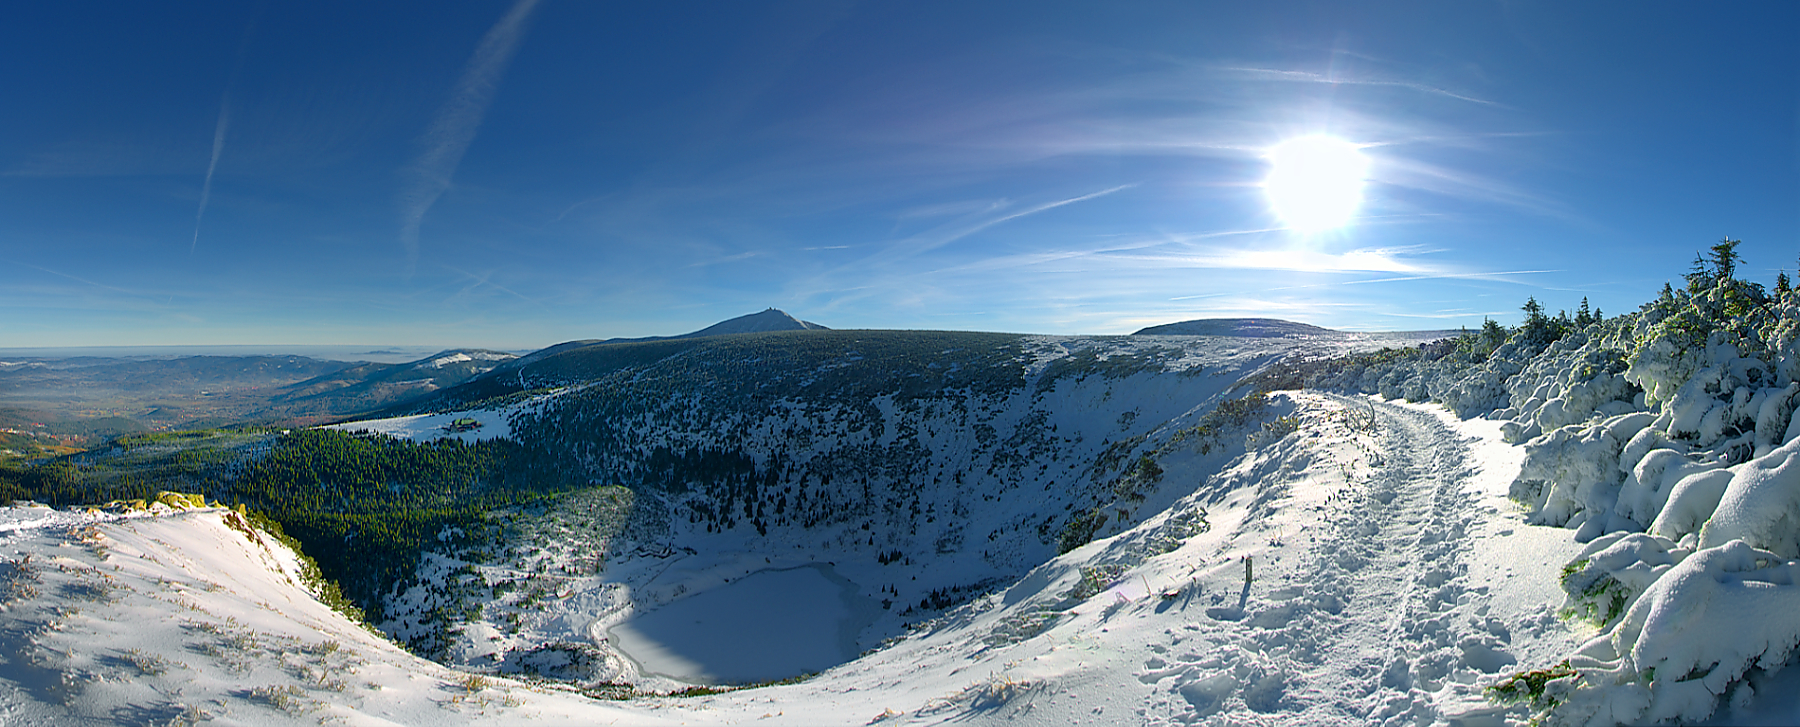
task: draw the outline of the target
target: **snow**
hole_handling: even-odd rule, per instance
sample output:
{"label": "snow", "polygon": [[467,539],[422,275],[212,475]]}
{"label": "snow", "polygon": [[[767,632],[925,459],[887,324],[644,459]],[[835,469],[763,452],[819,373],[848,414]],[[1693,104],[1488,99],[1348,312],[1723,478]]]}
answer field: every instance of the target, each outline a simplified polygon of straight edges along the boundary
{"label": "snow", "polygon": [[[1800,670],[1785,669],[1800,641],[1800,487],[1797,355],[1753,354],[1713,334],[1701,349],[1659,332],[1627,357],[1613,350],[1629,321],[1571,336],[1524,363],[1501,356],[1460,373],[1413,362],[1346,375],[1369,390],[1446,400],[1444,408],[1306,391],[1273,394],[1269,413],[1285,422],[1203,442],[1183,435],[1238,379],[1292,349],[1246,340],[1192,346],[1186,365],[1206,375],[1135,374],[1064,379],[1029,399],[874,400],[870,422],[836,402],[785,401],[738,429],[749,443],[790,442],[801,457],[914,443],[930,454],[916,478],[945,480],[1002,461],[947,432],[951,422],[979,422],[1008,438],[1035,415],[1053,439],[1018,444],[1005,483],[1043,501],[955,496],[927,503],[943,516],[906,532],[817,530],[696,532],[655,498],[597,489],[569,497],[525,549],[481,565],[434,553],[420,564],[421,581],[392,599],[390,634],[416,636],[449,579],[473,577],[518,588],[450,638],[442,666],[409,653],[323,607],[300,585],[298,559],[275,542],[234,526],[230,511],[79,512],[20,505],[0,512],[0,722],[432,723],[829,724],[1493,724],[1794,723]],[[1080,547],[1053,557],[1033,555],[1026,516],[1055,499],[1056,470],[1096,459],[1120,442],[1127,460],[1149,454],[1163,472]],[[335,425],[413,439],[508,437],[542,404]],[[1544,695],[1558,706],[1494,702],[1485,690],[1510,675],[1566,662],[1579,676],[1549,680]],[[808,679],[706,695],[593,699],[617,682],[668,695],[692,686],[771,681],[813,672]],[[956,608],[903,610],[939,588],[972,587],[976,597]],[[1047,337],[1034,343],[1045,367],[1083,344]],[[453,435],[445,427],[465,417],[483,426]],[[875,561],[889,547],[909,557],[900,563]]]}
{"label": "snow", "polygon": [[[1764,456],[1745,463],[1732,475],[1700,535],[1701,547],[1712,548],[1737,540],[1746,541],[1753,546],[1772,551],[1784,559],[1800,558],[1800,438]],[[1710,498],[1694,497],[1696,508]]]}
{"label": "snow", "polygon": [[412,655],[330,610],[299,585],[299,561],[282,544],[248,529],[238,514],[222,508],[124,516],[106,513],[57,512],[36,505],[0,509],[0,517],[10,526],[0,540],[0,653],[0,721],[9,724],[315,724],[334,721],[352,725],[469,724],[528,719],[567,723],[589,720],[628,720],[635,724],[673,724],[655,713],[625,709],[569,693],[502,679],[480,682]]}
{"label": "snow", "polygon": [[[352,432],[364,432],[377,433],[414,441],[427,441],[443,439],[457,439],[467,443],[484,440],[507,438],[511,436],[510,416],[513,409],[475,410],[358,421],[324,426],[320,428]],[[480,423],[479,427],[453,432],[455,421],[471,418]]]}

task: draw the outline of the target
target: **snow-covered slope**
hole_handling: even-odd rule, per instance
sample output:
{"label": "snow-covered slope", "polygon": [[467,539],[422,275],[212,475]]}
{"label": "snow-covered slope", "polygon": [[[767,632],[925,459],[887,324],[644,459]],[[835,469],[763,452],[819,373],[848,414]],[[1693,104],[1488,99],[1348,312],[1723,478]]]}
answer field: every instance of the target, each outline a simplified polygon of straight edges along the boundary
{"label": "snow-covered slope", "polygon": [[0,509],[0,604],[0,723],[69,725],[306,724],[395,725],[541,722],[567,724],[620,719],[635,724],[675,724],[649,709],[630,709],[567,692],[500,679],[476,678],[421,659],[353,623],[317,600],[304,585],[303,569],[293,552],[231,510],[215,509],[125,516],[61,512],[29,506]]}
{"label": "snow-covered slope", "polygon": [[[1538,566],[1569,555],[1565,530],[1520,525],[1500,501],[1511,471],[1495,425],[1458,423],[1427,410],[1311,394],[1279,397],[1273,407],[1293,418],[1290,433],[1258,432],[1203,455],[1194,439],[1159,444],[1166,480],[1189,483],[1169,506],[1124,532],[1050,559],[997,589],[923,622],[878,650],[804,681],[706,696],[595,700],[556,685],[450,671],[370,635],[310,598],[293,555],[225,510],[131,518],[13,509],[4,633],[27,633],[2,656],[29,669],[8,669],[10,715],[70,724],[136,715],[145,721],[210,718],[219,723],[517,723],[856,724],[1023,723],[1182,724],[1221,719],[1250,724],[1358,724],[1476,718],[1505,712],[1478,697],[1486,677],[1571,647],[1579,637],[1547,613],[1555,569]],[[706,592],[792,570],[791,564],[721,562],[719,555],[683,552],[638,558],[700,593],[672,603],[702,603]],[[564,578],[544,617],[584,623],[587,633],[606,636],[578,578]],[[537,652],[544,671],[572,671],[578,648]],[[788,598],[816,591],[802,579],[771,583]],[[831,609],[813,597],[790,606],[814,617]],[[836,563],[851,575],[885,566]],[[987,569],[961,558],[937,567]]]}
{"label": "snow-covered slope", "polygon": [[[602,486],[572,493],[554,506],[504,515],[514,534],[498,559],[445,550],[427,556],[416,579],[391,596],[384,628],[420,650],[472,671],[549,678],[590,688],[669,692],[700,684],[758,682],[816,670],[874,651],[803,682],[712,697],[699,703],[728,713],[772,701],[797,724],[866,722],[882,714],[844,715],[840,692],[885,693],[882,709],[907,722],[1014,719],[1025,709],[1058,724],[1114,703],[1108,724],[1232,715],[1241,721],[1342,723],[1526,714],[1526,708],[1489,705],[1480,689],[1512,666],[1536,664],[1572,648],[1581,632],[1554,618],[1556,568],[1576,548],[1560,529],[1523,527],[1501,503],[1516,457],[1482,465],[1441,417],[1355,400],[1296,394],[1237,424],[1214,408],[1241,395],[1240,380],[1282,356],[1342,354],[1345,346],[1234,338],[1019,339],[1019,384],[935,386],[862,400],[802,392],[844,392],[824,376],[859,382],[906,381],[908,369],[883,361],[875,341],[854,338],[811,368],[770,364],[743,399],[717,373],[696,388],[689,372],[744,358],[676,350],[662,363],[508,405],[511,436],[573,454]],[[1494,424],[1482,424],[1483,460],[1507,451]],[[440,432],[369,421],[360,426],[427,438]],[[1245,555],[1260,575],[1244,588]],[[1068,644],[1093,644],[1069,661]]]}

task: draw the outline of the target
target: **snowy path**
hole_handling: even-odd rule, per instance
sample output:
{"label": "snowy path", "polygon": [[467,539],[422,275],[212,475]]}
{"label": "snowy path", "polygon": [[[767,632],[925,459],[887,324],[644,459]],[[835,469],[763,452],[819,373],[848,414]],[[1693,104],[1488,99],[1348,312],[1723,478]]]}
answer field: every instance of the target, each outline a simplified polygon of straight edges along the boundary
{"label": "snowy path", "polygon": [[1465,582],[1468,570],[1461,558],[1470,545],[1468,526],[1477,519],[1467,481],[1473,472],[1465,463],[1468,452],[1460,437],[1427,412],[1377,402],[1372,409],[1380,446],[1372,473],[1342,497],[1341,508],[1327,517],[1325,537],[1303,560],[1326,603],[1342,602],[1342,611],[1320,610],[1315,627],[1327,635],[1322,664],[1307,675],[1320,699],[1307,710],[1322,718],[1349,716],[1362,723],[1427,720],[1437,716],[1433,696],[1457,670],[1493,673],[1517,661],[1503,650],[1504,626],[1480,613],[1483,593],[1470,591]]}
{"label": "snowy path", "polygon": [[1479,468],[1465,438],[1436,415],[1418,408],[1307,392],[1313,403],[1341,408],[1336,436],[1308,427],[1303,442],[1281,456],[1300,461],[1280,485],[1265,479],[1261,497],[1275,513],[1246,519],[1232,537],[1237,552],[1255,552],[1253,583],[1233,588],[1222,604],[1217,589],[1205,618],[1159,651],[1173,656],[1150,658],[1140,681],[1161,684],[1173,696],[1149,712],[1167,714],[1169,723],[1296,724],[1423,724],[1504,719],[1480,692],[1496,673],[1518,669],[1509,626],[1488,613],[1489,586],[1470,582],[1468,565],[1475,529],[1495,516],[1472,485]]}

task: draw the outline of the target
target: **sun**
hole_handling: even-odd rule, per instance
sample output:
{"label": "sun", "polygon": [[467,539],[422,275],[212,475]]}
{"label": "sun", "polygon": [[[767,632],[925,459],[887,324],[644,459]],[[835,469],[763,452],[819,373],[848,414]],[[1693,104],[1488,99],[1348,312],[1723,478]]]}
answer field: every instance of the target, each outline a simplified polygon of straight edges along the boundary
{"label": "sun", "polygon": [[1362,200],[1362,189],[1369,162],[1357,145],[1331,136],[1313,135],[1289,139],[1269,148],[1267,156],[1273,168],[1264,185],[1273,210],[1290,228],[1303,233],[1313,233],[1344,226],[1354,216]]}

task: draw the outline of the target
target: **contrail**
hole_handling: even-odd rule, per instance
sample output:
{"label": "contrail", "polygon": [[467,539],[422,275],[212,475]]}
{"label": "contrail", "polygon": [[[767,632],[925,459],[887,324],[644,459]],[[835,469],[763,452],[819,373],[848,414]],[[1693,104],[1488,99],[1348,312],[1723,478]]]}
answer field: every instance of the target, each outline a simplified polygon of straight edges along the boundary
{"label": "contrail", "polygon": [[254,18],[247,27],[240,39],[224,91],[221,96],[220,106],[209,164],[206,172],[201,196],[196,215],[195,229],[190,248],[190,257],[195,253],[202,220],[210,199],[210,191],[230,122],[230,94],[242,74],[246,55],[257,27],[257,22]]}
{"label": "contrail", "polygon": [[908,254],[915,254],[938,248],[968,236],[1009,221],[1060,207],[1109,195],[1124,190],[1136,187],[1139,183],[1130,183],[1075,197],[1043,204],[1024,210],[983,221],[934,240],[909,251]]}
{"label": "contrail", "polygon": [[230,121],[229,110],[229,91],[222,98],[213,143],[211,157],[206,173],[197,213],[194,233],[190,249],[190,255],[195,253],[202,219],[210,198],[210,190],[217,165],[220,158]]}
{"label": "contrail", "polygon": [[416,268],[419,252],[419,232],[424,215],[447,189],[463,155],[475,136],[507,65],[524,33],[529,16],[538,0],[518,0],[509,12],[482,38],[452,93],[422,138],[424,149],[407,169],[407,183],[400,199],[401,213],[400,241],[407,254],[406,275],[409,279]]}

